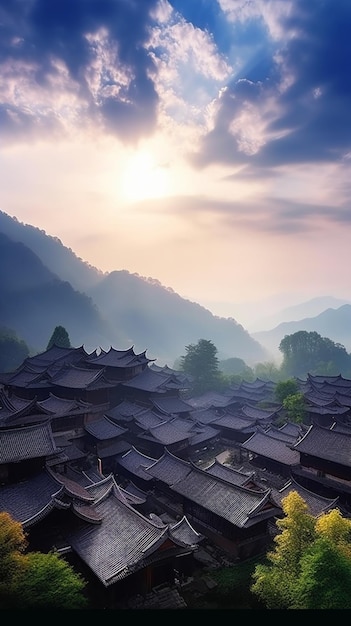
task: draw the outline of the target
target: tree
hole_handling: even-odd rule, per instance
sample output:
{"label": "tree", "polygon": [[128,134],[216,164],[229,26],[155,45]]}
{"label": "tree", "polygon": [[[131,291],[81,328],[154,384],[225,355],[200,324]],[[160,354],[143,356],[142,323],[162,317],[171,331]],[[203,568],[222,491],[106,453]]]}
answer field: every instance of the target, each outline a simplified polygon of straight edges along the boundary
{"label": "tree", "polygon": [[31,552],[24,557],[25,562],[16,581],[15,608],[26,609],[82,609],[87,607],[87,598],[82,594],[86,584],[82,577],[73,570],[72,566],[56,553],[45,554],[38,552]]}
{"label": "tree", "polygon": [[0,371],[5,372],[10,372],[15,370],[29,355],[29,348],[25,342],[17,337],[16,333],[10,329],[4,328],[0,328]]}
{"label": "tree", "polygon": [[299,389],[297,381],[292,378],[284,381],[278,382],[275,388],[275,396],[278,402],[282,404],[287,397],[298,393]]}
{"label": "tree", "polygon": [[301,558],[301,571],[296,583],[294,591],[294,598],[291,608],[296,609],[351,609],[351,560],[341,553],[337,546],[324,537],[319,537]]}
{"label": "tree", "polygon": [[68,333],[63,326],[56,326],[49,341],[46,349],[48,350],[54,345],[65,348],[70,348],[71,345]]}
{"label": "tree", "polygon": [[53,553],[45,554],[38,552],[26,552],[28,544],[22,525],[5,512],[0,512],[0,607],[8,609],[31,609],[36,608],[63,609],[86,608],[87,601],[83,593],[86,583],[80,575],[74,572],[73,568],[57,554]]}
{"label": "tree", "polygon": [[261,380],[277,382],[281,379],[281,373],[274,363],[269,361],[267,362],[257,363],[254,368],[254,372],[257,378],[261,379]]}
{"label": "tree", "polygon": [[314,374],[323,370],[334,371],[334,373],[348,375],[351,370],[351,357],[347,352],[344,346],[335,343],[328,338],[324,338],[316,332],[299,331],[293,334],[284,336],[279,345],[279,349],[283,355],[283,361],[281,366],[281,370],[284,375],[289,376],[303,377],[310,373]]}
{"label": "tree", "polygon": [[266,563],[257,565],[252,578],[251,591],[259,597],[269,609],[306,609],[319,608],[330,609],[351,608],[351,600],[349,592],[351,582],[351,554],[349,543],[351,528],[351,520],[343,518],[339,510],[335,509],[316,518],[310,514],[306,503],[296,491],[292,491],[281,503],[285,517],[277,521],[279,532],[274,538],[276,548],[267,554]]}
{"label": "tree", "polygon": [[217,348],[210,340],[200,339],[197,344],[189,344],[185,349],[187,354],[180,357],[180,366],[181,370],[191,375],[194,380],[193,389],[193,393],[203,393],[206,391],[217,389],[221,384],[221,375],[219,369],[217,354]]}
{"label": "tree", "polygon": [[283,407],[287,414],[288,420],[297,423],[303,423],[306,415],[305,400],[303,393],[299,392],[294,394],[288,395],[283,401]]}

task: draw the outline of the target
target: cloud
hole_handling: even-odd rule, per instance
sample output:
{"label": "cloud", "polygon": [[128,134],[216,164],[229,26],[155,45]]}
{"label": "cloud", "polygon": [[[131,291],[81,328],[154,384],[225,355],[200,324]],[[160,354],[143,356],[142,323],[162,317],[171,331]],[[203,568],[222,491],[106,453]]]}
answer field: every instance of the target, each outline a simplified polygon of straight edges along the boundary
{"label": "cloud", "polygon": [[[96,125],[127,140],[149,134],[156,123],[158,98],[153,79],[155,67],[146,46],[154,20],[151,13],[157,4],[156,0],[144,0],[140,2],[127,2],[121,0],[31,0],[27,2],[7,0],[0,9],[0,73],[19,78],[18,86],[10,92],[2,83],[0,93],[1,116],[0,129],[8,135],[20,133],[30,135],[33,128],[37,134],[42,129],[43,134],[56,126],[62,129],[68,118],[78,127]],[[73,103],[72,94],[76,97]]]}
{"label": "cloud", "polygon": [[[335,3],[297,0],[290,4],[290,13],[279,14],[280,26],[271,37],[271,58],[267,59],[265,76],[261,71],[260,80],[247,79],[245,91],[241,79],[234,78],[220,93],[216,102],[213,128],[204,136],[193,162],[202,167],[212,163],[250,164],[259,168],[278,167],[287,164],[326,162],[342,159],[349,150],[351,139],[351,127],[349,123],[349,113],[351,105],[351,85],[348,62],[351,56],[351,40],[349,35],[351,20],[351,4],[346,0],[339,1],[335,12]],[[249,17],[261,22],[265,15],[258,15],[259,3],[253,3],[257,11]],[[250,142],[244,143],[249,128]],[[226,5],[229,12],[229,2],[222,2],[222,6]],[[238,8],[240,3],[231,3]]]}

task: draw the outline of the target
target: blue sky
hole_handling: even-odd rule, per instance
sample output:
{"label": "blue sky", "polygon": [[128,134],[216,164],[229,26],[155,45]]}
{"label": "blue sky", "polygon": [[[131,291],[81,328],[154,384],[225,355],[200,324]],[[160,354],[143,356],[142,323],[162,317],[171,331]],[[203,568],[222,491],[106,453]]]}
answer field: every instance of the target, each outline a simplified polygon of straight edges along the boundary
{"label": "blue sky", "polygon": [[351,125],[351,1],[343,0],[0,0],[0,210],[59,238],[81,258],[104,271],[123,269],[156,279],[182,296],[205,305],[217,315],[232,316],[245,326],[251,311],[273,302],[280,307],[322,295],[351,299],[349,280]]}

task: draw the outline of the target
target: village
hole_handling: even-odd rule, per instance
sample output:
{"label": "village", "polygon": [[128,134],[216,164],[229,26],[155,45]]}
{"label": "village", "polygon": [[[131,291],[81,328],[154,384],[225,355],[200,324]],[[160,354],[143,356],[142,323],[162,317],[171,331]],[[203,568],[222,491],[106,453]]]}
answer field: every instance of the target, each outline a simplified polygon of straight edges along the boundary
{"label": "village", "polygon": [[258,379],[230,386],[225,392],[207,392],[201,396],[189,397],[190,380],[185,373],[165,366],[159,367],[143,353],[137,354],[133,349],[86,352],[85,347],[65,348],[55,345],[42,353],[28,358],[13,372],[0,375],[0,508],[22,524],[28,536],[30,549],[48,552],[54,548],[84,573],[101,607],[121,608],[120,599],[124,598],[123,608],[145,608],[145,602],[162,609],[164,601],[173,608],[186,608],[187,593],[199,568],[210,569],[244,561],[264,553],[276,531],[275,523],[282,515],[282,500],[292,489],[300,494],[315,516],[337,507],[348,518],[351,513],[351,381],[341,376],[311,376],[297,382],[306,402],[306,421],[300,424],[287,421],[282,407],[275,398],[275,383]]}

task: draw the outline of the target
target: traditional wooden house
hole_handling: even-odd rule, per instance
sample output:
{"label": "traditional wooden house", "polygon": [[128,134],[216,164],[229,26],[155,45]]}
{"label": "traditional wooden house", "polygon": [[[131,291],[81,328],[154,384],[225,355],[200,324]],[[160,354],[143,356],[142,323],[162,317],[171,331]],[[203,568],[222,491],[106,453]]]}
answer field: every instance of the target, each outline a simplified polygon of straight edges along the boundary
{"label": "traditional wooden house", "polygon": [[86,450],[96,456],[97,461],[101,474],[106,475],[114,471],[115,464],[115,459],[116,455],[123,453],[130,449],[130,443],[124,439],[129,430],[121,427],[104,415],[98,419],[85,425],[86,436],[84,442],[84,446]]}
{"label": "traditional wooden house", "polygon": [[341,503],[347,510],[351,512],[351,428],[346,426],[342,428],[336,424],[330,429],[312,424],[305,435],[292,446],[300,454],[300,467],[295,468],[293,474],[299,482],[307,488],[326,497],[338,497]]}
{"label": "traditional wooden house", "polygon": [[272,501],[270,490],[253,490],[233,483],[200,469],[193,464],[177,458],[166,450],[162,457],[154,463],[145,468],[145,473],[151,475],[155,480],[155,493],[158,489],[167,496],[166,486],[171,502],[176,497],[181,505],[183,512],[197,531],[202,533],[212,542],[238,559],[245,559],[263,552],[270,541],[269,525],[280,511],[279,507]]}
{"label": "traditional wooden house", "polygon": [[0,484],[8,484],[17,482],[44,469],[46,464],[46,460],[57,453],[58,449],[55,443],[49,421],[43,423],[14,428],[4,428],[0,429]]}
{"label": "traditional wooden house", "polygon": [[309,513],[315,517],[319,517],[321,514],[326,513],[334,509],[341,509],[340,503],[338,498],[326,498],[307,489],[302,486],[292,478],[280,489],[272,488],[272,495],[281,508],[283,505],[283,500],[292,492],[296,492],[307,504]]}
{"label": "traditional wooden house", "polygon": [[246,457],[253,466],[266,469],[281,476],[290,477],[292,470],[300,464],[300,455],[294,447],[297,439],[295,435],[291,435],[278,428],[271,427],[265,430],[258,426],[254,434],[241,444],[242,453],[246,453]]}

